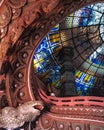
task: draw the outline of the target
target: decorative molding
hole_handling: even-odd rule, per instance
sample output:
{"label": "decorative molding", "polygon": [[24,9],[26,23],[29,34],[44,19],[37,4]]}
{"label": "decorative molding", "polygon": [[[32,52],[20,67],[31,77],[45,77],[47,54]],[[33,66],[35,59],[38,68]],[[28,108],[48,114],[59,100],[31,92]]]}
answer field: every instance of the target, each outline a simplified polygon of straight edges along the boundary
{"label": "decorative molding", "polygon": [[63,129],[68,130],[97,130],[95,129],[103,130],[104,128],[104,124],[100,122],[98,123],[100,124],[96,125],[97,120],[91,120],[86,118],[88,117],[80,118],[82,117],[72,116],[67,115],[66,117],[65,114],[63,118],[63,116],[56,115],[58,114],[54,115],[51,113],[44,113],[39,119],[36,124],[36,125],[35,129],[38,130],[39,127],[42,130],[65,130]]}

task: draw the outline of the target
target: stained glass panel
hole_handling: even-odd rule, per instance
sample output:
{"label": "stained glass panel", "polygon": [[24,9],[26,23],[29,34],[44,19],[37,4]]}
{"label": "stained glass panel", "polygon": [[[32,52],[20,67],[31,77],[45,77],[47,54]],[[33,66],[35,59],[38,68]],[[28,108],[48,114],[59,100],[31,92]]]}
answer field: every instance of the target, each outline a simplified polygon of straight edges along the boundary
{"label": "stained glass panel", "polygon": [[43,40],[37,48],[35,53],[34,56],[34,67],[35,73],[38,77],[41,73],[42,80],[47,84],[49,83],[53,85],[54,87],[59,88],[61,87],[61,63],[60,63],[58,54],[60,50],[61,50],[63,46],[68,45],[74,48],[74,53],[73,64],[76,70],[75,73],[75,82],[77,89],[78,94],[81,95],[89,95],[91,90],[96,86],[98,86],[103,87],[104,85],[103,77],[104,73],[104,3],[99,3],[97,4],[91,5],[83,8],[75,12],[62,21],[61,23],[57,25],[53,28],[51,30]]}

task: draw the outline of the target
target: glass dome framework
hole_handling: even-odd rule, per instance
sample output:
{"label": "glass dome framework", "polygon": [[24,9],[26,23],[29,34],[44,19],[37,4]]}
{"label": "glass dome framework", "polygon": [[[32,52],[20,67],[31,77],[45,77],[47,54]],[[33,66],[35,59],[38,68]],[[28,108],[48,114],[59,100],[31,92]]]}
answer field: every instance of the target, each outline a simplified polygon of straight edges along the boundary
{"label": "glass dome framework", "polygon": [[73,64],[76,70],[75,73],[75,82],[77,89],[78,95],[91,95],[92,92],[94,88],[100,89],[104,89],[104,37],[104,3],[99,3],[97,4],[91,5],[83,8],[75,12],[62,21],[61,23],[57,25],[53,28],[51,30],[43,40],[37,48],[34,55],[34,66],[35,74],[40,78],[41,78],[44,83],[48,85],[49,84],[59,89],[61,86],[61,73],[60,71],[62,66],[58,55],[61,49],[65,46],[70,46],[74,48],[74,51]]}

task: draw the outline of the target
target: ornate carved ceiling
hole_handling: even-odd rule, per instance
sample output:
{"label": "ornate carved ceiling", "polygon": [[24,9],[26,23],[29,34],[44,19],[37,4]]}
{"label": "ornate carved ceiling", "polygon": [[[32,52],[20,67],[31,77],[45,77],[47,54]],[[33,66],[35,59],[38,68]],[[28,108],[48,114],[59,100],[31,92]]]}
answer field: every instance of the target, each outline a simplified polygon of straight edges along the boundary
{"label": "ornate carved ceiling", "polygon": [[36,48],[43,38],[49,31],[49,30],[62,20],[65,17],[78,9],[90,4],[100,2],[104,2],[104,0],[64,0],[49,0],[51,1],[45,0],[1,0],[0,3],[0,107],[2,108],[9,105],[10,106],[15,106],[19,105],[24,102],[35,99],[36,98],[36,93],[32,91],[33,84],[30,83],[31,78],[31,68],[30,70],[33,55]]}
{"label": "ornate carved ceiling", "polygon": [[[12,73],[12,77],[22,83],[22,84],[18,86],[26,91],[27,87],[28,85],[29,87],[29,81],[28,77],[26,74],[27,72],[29,76],[29,68],[31,61],[31,57],[36,47],[41,40],[54,25],[60,21],[66,16],[76,10],[77,10],[82,7],[95,2],[99,2],[99,0],[98,1],[93,0],[89,1],[85,0],[81,1],[69,1],[55,0],[50,1],[44,0],[45,1],[38,0],[40,1],[32,0],[27,0],[29,1],[23,0],[18,1],[8,0],[1,1],[0,18],[1,39],[0,48],[0,63],[1,77],[3,77],[3,74],[6,74],[5,79],[6,77],[6,87],[7,91],[5,91],[9,94],[9,98],[11,98],[11,94],[10,93],[12,85],[13,84],[17,85],[17,83],[14,83],[13,79],[10,78],[9,74],[11,75]],[[27,94],[29,99],[33,98],[32,94],[30,97],[30,93],[28,90]],[[16,92],[21,90],[17,90],[16,88]],[[27,98],[24,98],[24,100],[27,100]]]}

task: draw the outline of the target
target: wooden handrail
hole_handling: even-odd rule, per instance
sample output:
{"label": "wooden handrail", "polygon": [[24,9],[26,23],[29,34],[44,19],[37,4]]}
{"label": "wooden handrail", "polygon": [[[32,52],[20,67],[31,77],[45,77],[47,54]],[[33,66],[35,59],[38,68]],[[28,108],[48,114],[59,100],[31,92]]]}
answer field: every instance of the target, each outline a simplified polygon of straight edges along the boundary
{"label": "wooden handrail", "polygon": [[64,105],[69,106],[95,106],[104,107],[104,97],[90,96],[83,96],[67,97],[58,97],[45,95],[47,94],[45,93],[43,88],[45,88],[42,86],[45,86],[43,82],[41,81],[40,80],[38,77],[34,76],[35,80],[36,88],[40,97],[45,103],[52,104],[58,106],[66,106]]}
{"label": "wooden handrail", "polygon": [[44,102],[55,105],[60,106],[77,106],[75,105],[80,106],[95,106],[104,107],[104,98],[102,97],[88,96],[81,96],[71,97],[67,97],[61,98],[63,97],[55,97],[46,95],[44,91],[42,89],[38,89],[38,91],[39,95]]}

